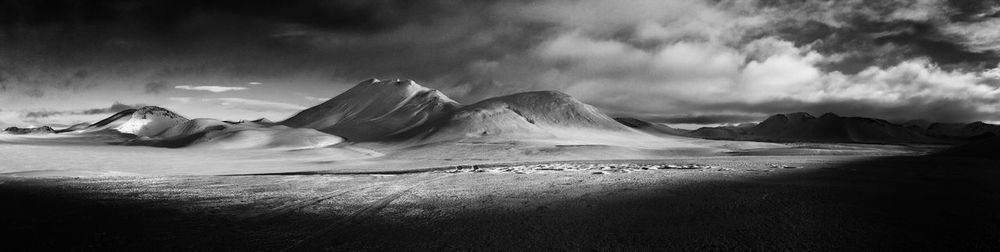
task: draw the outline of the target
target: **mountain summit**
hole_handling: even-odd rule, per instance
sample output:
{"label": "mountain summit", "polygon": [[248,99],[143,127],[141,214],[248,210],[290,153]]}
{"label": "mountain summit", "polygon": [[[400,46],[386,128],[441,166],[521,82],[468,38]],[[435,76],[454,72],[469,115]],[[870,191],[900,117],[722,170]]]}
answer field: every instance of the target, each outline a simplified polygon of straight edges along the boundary
{"label": "mountain summit", "polygon": [[133,112],[129,119],[116,128],[119,132],[141,136],[152,137],[157,135],[176,125],[186,122],[188,119],[169,110],[155,106],[146,106],[138,109]]}
{"label": "mountain summit", "polygon": [[335,97],[323,103],[305,110],[280,123],[289,127],[304,128],[311,128],[342,137],[351,141],[368,141],[382,139],[422,125],[426,122],[435,120],[456,109],[459,104],[438,91],[424,87],[410,80],[385,80],[372,79],[363,82]]}

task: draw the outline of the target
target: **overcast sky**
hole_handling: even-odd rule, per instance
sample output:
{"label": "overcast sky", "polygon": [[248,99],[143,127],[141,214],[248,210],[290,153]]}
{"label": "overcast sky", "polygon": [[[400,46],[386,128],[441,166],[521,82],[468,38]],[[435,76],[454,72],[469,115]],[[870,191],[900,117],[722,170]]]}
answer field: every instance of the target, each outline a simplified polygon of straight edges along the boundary
{"label": "overcast sky", "polygon": [[94,121],[125,105],[160,105],[187,116],[227,119],[284,118],[335,95],[366,78],[409,79],[438,90],[465,104],[487,97],[534,90],[560,90],[615,115],[632,115],[672,123],[720,123],[758,120],[769,114],[800,111],[898,119],[925,119],[935,121],[1000,121],[1000,1],[851,1],[767,0],[761,1],[655,0],[603,1],[589,0],[521,1],[346,1],[46,0],[0,1],[0,125],[32,125]]}

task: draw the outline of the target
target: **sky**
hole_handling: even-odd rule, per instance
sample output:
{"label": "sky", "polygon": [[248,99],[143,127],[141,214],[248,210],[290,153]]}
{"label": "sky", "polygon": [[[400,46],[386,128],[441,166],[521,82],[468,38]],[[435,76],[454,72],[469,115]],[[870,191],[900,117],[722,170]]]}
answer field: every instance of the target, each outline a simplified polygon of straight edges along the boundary
{"label": "sky", "polygon": [[98,120],[123,107],[158,105],[192,118],[206,117],[230,120],[265,118],[279,121],[335,95],[366,79],[412,79],[465,104],[500,95],[539,90],[561,90],[610,114],[678,124],[719,124],[761,120],[770,114],[802,111],[900,120],[917,119],[948,122],[1000,121],[1000,1],[879,0],[875,1],[765,0],[635,0],[623,1],[571,0],[533,1],[362,0],[342,1],[296,0],[281,1],[189,0],[0,0],[0,126],[17,125],[68,124]]}

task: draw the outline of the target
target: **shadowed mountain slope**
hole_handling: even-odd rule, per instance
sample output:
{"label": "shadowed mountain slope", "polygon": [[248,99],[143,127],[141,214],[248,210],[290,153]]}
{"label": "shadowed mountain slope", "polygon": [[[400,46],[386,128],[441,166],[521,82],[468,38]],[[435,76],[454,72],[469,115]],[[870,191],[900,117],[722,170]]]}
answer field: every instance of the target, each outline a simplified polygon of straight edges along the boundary
{"label": "shadowed mountain slope", "polygon": [[280,123],[289,127],[304,128],[311,128],[342,137],[352,141],[370,141],[382,139],[422,125],[426,122],[436,120],[457,108],[459,104],[438,91],[424,87],[410,80],[381,81],[376,79],[372,79],[363,82],[335,97],[323,103],[305,110]]}
{"label": "shadowed mountain slope", "polygon": [[905,126],[878,119],[859,117],[843,117],[830,113],[825,114],[817,118],[807,113],[776,114],[756,125],[744,127],[724,127],[704,128],[692,131],[692,136],[714,139],[790,142],[825,142],[901,144],[906,143],[947,143],[947,141],[929,136],[921,132]]}

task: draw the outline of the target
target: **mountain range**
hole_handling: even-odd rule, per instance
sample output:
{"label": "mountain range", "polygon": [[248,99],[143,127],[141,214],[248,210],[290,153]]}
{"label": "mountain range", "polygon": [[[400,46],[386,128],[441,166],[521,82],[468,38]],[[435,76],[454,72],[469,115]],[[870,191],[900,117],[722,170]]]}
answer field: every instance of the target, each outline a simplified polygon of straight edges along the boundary
{"label": "mountain range", "polygon": [[427,88],[409,80],[386,80],[370,79],[318,105],[306,109],[285,120],[276,123],[263,119],[251,121],[221,121],[213,119],[188,119],[164,108],[153,106],[124,110],[93,124],[81,124],[58,130],[49,127],[29,128],[12,127],[5,130],[8,134],[30,134],[114,132],[134,136],[124,144],[148,145],[168,147],[213,146],[220,148],[301,147],[327,146],[347,142],[400,142],[423,143],[487,139],[501,140],[584,139],[607,135],[652,138],[665,135],[721,140],[780,142],[876,143],[881,144],[957,144],[971,142],[1000,135],[1000,126],[978,122],[967,124],[914,121],[895,123],[880,119],[859,117],[845,117],[830,113],[816,117],[807,113],[776,114],[759,123],[734,126],[708,127],[692,130],[677,129],[666,125],[627,117],[611,118],[597,109],[561,92],[551,91],[526,92],[491,98],[469,105],[460,104],[439,91]]}
{"label": "mountain range", "polygon": [[898,124],[881,119],[861,117],[844,117],[829,112],[818,117],[802,112],[795,113],[774,115],[757,124],[733,126],[711,127],[701,128],[689,132],[685,135],[709,139],[784,142],[820,142],[853,143],[904,144],[952,144],[978,140],[1000,134],[1000,126],[978,122],[967,124],[943,123],[929,123],[919,124],[912,122]]}

